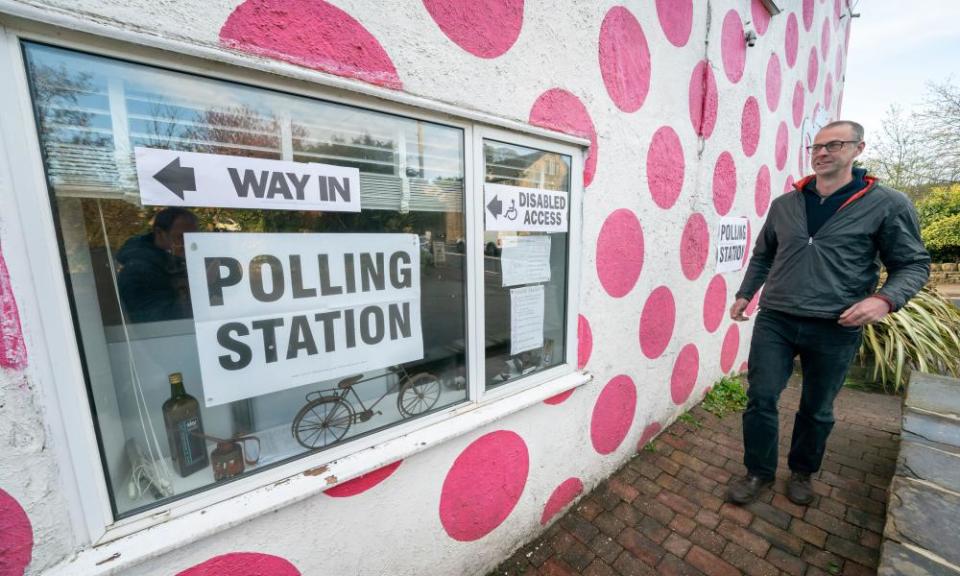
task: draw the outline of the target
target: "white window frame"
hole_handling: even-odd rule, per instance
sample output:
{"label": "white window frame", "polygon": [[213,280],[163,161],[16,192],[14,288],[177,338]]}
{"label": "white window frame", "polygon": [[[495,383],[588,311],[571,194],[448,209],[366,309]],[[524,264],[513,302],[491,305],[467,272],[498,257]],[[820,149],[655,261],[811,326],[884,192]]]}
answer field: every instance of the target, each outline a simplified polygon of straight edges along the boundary
{"label": "white window frame", "polygon": [[[411,96],[274,63],[263,63],[254,57],[200,58],[190,54],[189,45],[131,34],[95,35],[57,28],[45,23],[12,19],[0,12],[0,76],[10,83],[0,94],[0,110],[6,111],[0,130],[0,177],[8,169],[11,177],[5,186],[0,178],[0,200],[16,209],[12,222],[4,222],[10,235],[16,235],[25,257],[6,255],[13,269],[26,273],[20,302],[34,304],[22,318],[29,335],[31,378],[40,383],[48,428],[51,432],[75,535],[88,548],[49,574],[106,574],[265,513],[315,495],[332,486],[484,426],[545,399],[589,382],[592,376],[576,369],[583,183],[581,178],[587,140]],[[460,128],[464,136],[464,189],[467,248],[466,357],[470,388],[467,400],[449,408],[293,461],[120,520],[114,520],[103,469],[61,258],[54,215],[50,199],[21,45],[25,40],[171,70],[368,109]],[[563,364],[489,391],[485,390],[483,331],[483,248],[483,199],[483,139],[491,139],[571,156],[570,227],[568,234],[566,343]]]}

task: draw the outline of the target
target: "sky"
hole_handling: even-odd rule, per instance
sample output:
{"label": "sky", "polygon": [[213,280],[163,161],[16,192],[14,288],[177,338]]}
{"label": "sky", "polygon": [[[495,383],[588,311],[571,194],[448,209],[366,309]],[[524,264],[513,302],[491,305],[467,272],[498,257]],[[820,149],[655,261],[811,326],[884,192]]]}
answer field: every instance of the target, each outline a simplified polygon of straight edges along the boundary
{"label": "sky", "polygon": [[906,113],[923,102],[927,82],[941,82],[952,77],[954,85],[960,85],[960,0],[924,0],[911,2],[903,0],[852,0],[853,12],[861,15],[853,21],[846,71],[841,116],[864,124],[868,146],[873,134],[878,134],[886,111],[891,104],[900,104]]}

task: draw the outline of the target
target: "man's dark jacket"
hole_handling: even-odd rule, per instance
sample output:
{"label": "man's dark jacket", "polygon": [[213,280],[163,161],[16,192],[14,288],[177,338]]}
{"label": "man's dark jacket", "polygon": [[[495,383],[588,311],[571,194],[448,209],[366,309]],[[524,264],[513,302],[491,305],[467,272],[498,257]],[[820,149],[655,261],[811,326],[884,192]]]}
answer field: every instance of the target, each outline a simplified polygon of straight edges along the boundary
{"label": "man's dark jacket", "polygon": [[192,312],[187,283],[185,260],[156,247],[152,233],[130,238],[117,253],[116,258],[121,267],[118,276],[118,289],[129,319],[133,322],[149,322],[187,318],[192,317]]}
{"label": "man's dark jacket", "polygon": [[[866,187],[856,193],[812,236],[808,234],[806,210],[802,190],[813,175],[797,182],[794,190],[774,199],[767,219],[757,239],[754,252],[737,296],[749,299],[765,284],[760,300],[760,307],[805,317],[835,318],[856,302],[875,294],[888,302],[892,311],[898,310],[923,287],[928,278],[930,258],[920,238],[918,221],[912,203],[903,193],[878,184],[875,178],[866,176]],[[884,285],[876,292],[881,262],[887,268],[888,278]]]}

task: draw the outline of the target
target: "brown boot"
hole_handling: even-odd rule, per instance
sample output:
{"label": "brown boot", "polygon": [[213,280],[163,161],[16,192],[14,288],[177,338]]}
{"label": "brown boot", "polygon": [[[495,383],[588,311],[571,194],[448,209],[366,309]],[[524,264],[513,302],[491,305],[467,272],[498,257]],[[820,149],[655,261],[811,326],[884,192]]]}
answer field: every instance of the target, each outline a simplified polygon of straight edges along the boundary
{"label": "brown boot", "polygon": [[787,496],[790,501],[798,505],[805,506],[811,503],[814,497],[810,474],[797,472],[793,472],[787,484]]}
{"label": "brown boot", "polygon": [[735,480],[728,488],[727,493],[727,500],[738,505],[745,505],[755,501],[763,489],[772,485],[773,479],[765,479],[752,474],[749,474],[743,478]]}

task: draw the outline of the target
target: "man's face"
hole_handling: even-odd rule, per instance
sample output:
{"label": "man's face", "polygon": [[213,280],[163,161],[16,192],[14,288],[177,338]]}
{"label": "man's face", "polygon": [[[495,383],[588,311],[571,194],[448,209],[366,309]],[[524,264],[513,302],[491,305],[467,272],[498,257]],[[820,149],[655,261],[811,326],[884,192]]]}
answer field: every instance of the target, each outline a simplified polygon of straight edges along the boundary
{"label": "man's face", "polygon": [[851,126],[845,125],[840,125],[835,127],[825,128],[819,131],[814,140],[814,144],[826,144],[830,142],[839,141],[845,142],[840,150],[832,152],[823,147],[812,154],[811,161],[814,172],[819,176],[830,177],[850,173],[854,159],[862,153],[865,145],[863,141],[858,141]]}
{"label": "man's face", "polygon": [[184,246],[184,233],[197,231],[197,224],[194,218],[183,216],[178,216],[174,221],[170,229],[166,231],[159,229],[155,230],[155,244],[160,248],[168,251],[172,254],[179,257],[184,257],[185,253]]}

